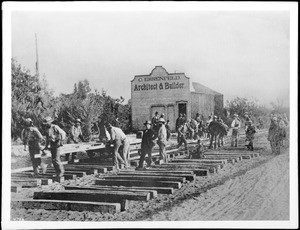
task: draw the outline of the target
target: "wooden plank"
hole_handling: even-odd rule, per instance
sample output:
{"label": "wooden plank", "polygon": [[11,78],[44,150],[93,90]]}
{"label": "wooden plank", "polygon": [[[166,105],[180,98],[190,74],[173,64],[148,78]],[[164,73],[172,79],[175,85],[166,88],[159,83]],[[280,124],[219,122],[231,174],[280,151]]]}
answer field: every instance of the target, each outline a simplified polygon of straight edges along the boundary
{"label": "wooden plank", "polygon": [[120,203],[111,203],[97,202],[75,201],[50,200],[31,200],[27,199],[29,200],[12,200],[11,203],[11,208],[14,209],[22,208],[29,209],[33,209],[56,210],[79,211],[88,211],[104,213],[109,213],[113,214],[121,211],[121,207]]}
{"label": "wooden plank", "polygon": [[16,193],[20,192],[22,188],[22,186],[18,185],[11,185],[11,192]]}
{"label": "wooden plank", "polygon": [[[116,203],[120,203],[121,205],[121,211],[123,211],[127,209],[128,204],[127,200],[130,199],[134,199],[134,197],[138,197],[136,194],[127,192],[122,192],[122,194],[118,192],[114,191],[110,191],[80,190],[76,191],[72,190],[69,191],[67,190],[63,191],[57,192],[34,192],[33,200],[34,199],[62,200],[83,201],[97,202]],[[150,199],[150,195],[148,192],[148,197],[144,198],[149,200]],[[145,196],[145,194],[140,194],[140,196]]]}
{"label": "wooden plank", "polygon": [[103,179],[114,180],[119,180],[117,179],[124,180],[137,180],[154,181],[171,181],[183,183],[186,181],[185,178],[186,177],[175,177],[161,176],[141,175],[143,176],[137,175],[121,175],[119,174],[115,176],[108,176],[103,178]]}
{"label": "wooden plank", "polygon": [[158,194],[173,194],[174,192],[174,188],[170,187],[152,187],[134,186],[123,186],[115,185],[111,186],[101,185],[93,185],[88,187],[104,188],[113,189],[118,189],[120,188],[125,189],[129,189],[148,190],[150,190],[148,189],[157,191]]}
{"label": "wooden plank", "polygon": [[168,172],[152,173],[146,172],[148,173],[139,173],[139,171],[135,172],[127,171],[129,172],[120,172],[116,175],[125,176],[131,175],[138,176],[152,176],[169,177],[179,177],[177,176],[183,177],[187,180],[189,181],[193,181],[194,180],[196,175],[194,174],[173,174]]}
{"label": "wooden plank", "polygon": [[94,166],[96,165],[91,166],[87,165],[79,165],[76,164],[72,165],[67,165],[66,164],[65,169],[90,169],[88,170],[97,169],[98,171],[98,173],[105,173],[107,172],[107,168],[99,166]]}
{"label": "wooden plank", "polygon": [[157,191],[155,190],[141,189],[137,188],[133,188],[115,187],[111,187],[89,186],[64,186],[65,190],[95,190],[112,191],[123,191],[140,192],[149,192],[150,194],[150,199],[158,197],[157,196]]}
{"label": "wooden plank", "polygon": [[[65,174],[72,174],[77,176],[80,177],[86,176],[88,174],[84,171],[80,171],[65,169]],[[46,174],[40,174],[42,175],[51,174],[55,174],[55,169],[51,169],[47,170]]]}
{"label": "wooden plank", "polygon": [[107,202],[116,202],[118,203],[123,200],[134,200],[147,201],[151,198],[149,192],[141,191],[116,191],[118,190],[113,191],[93,190],[94,191],[88,190],[64,190],[66,191],[44,192],[34,192],[33,200],[34,199],[45,199],[68,200],[88,201]]}
{"label": "wooden plank", "polygon": [[135,180],[120,180],[122,179],[116,180],[117,179],[113,180],[106,179],[104,180],[95,180],[95,184],[97,185],[101,185],[120,186],[125,186],[130,187],[128,186],[133,186],[140,187],[138,186],[145,187],[170,187],[178,189],[181,188],[181,183],[179,182],[161,181],[153,181]]}
{"label": "wooden plank", "polygon": [[41,179],[14,179],[12,178],[11,182],[15,184],[21,185],[23,188],[23,186],[26,187],[36,187],[41,185]]}
{"label": "wooden plank", "polygon": [[[65,166],[64,168],[65,172],[69,172],[67,173],[73,172],[71,173],[83,172],[87,175],[94,174],[98,174],[98,170],[96,169],[85,168],[75,167],[69,168],[69,166]],[[48,167],[47,172],[55,172],[55,169],[53,168],[49,168]]]}
{"label": "wooden plank", "polygon": [[242,160],[242,156],[237,154],[206,154],[206,153],[203,155],[207,158],[208,157],[213,157],[217,159],[219,158],[223,158],[223,157],[227,159],[235,158],[239,158],[237,159]]}
{"label": "wooden plank", "polygon": [[222,160],[215,160],[211,159],[213,160],[201,159],[175,159],[168,163],[180,163],[178,162],[183,163],[196,163],[213,164],[226,164],[227,162],[227,160],[226,159]]}
{"label": "wooden plank", "polygon": [[[73,174],[68,174],[66,173],[62,176],[65,178],[61,179],[57,178],[55,174],[49,173],[45,173],[47,174],[41,174],[37,176],[33,177],[30,175],[29,174],[19,175],[18,176],[16,175],[12,176],[15,178],[19,177],[20,178],[28,178],[30,180],[34,178],[37,179],[42,180],[40,181],[44,180],[44,182],[43,183],[43,184],[50,183],[46,181],[49,179],[53,179],[52,180],[60,183],[64,181],[64,180],[75,179],[76,179],[77,176]],[[45,181],[44,179],[46,179]]]}
{"label": "wooden plank", "polygon": [[14,180],[23,179],[21,180],[27,179],[25,180],[40,179],[41,181],[41,185],[47,185],[52,184],[53,181],[52,178],[51,178],[44,176],[39,176],[33,177],[25,175],[27,174],[23,175],[18,175],[12,174],[11,177]]}
{"label": "wooden plank", "polygon": [[209,167],[200,166],[196,166],[178,165],[168,165],[164,164],[166,165],[162,165],[152,166],[156,169],[165,170],[165,171],[180,170],[192,170],[197,176],[201,176],[205,175],[205,177],[208,173],[213,173],[217,172],[217,169],[214,167],[209,166]]}
{"label": "wooden plank", "polygon": [[183,167],[198,168],[196,167],[203,168],[217,168],[215,169],[219,170],[225,166],[222,164],[216,163],[212,163],[208,164],[202,163],[184,162],[168,162],[170,163],[165,163],[160,166],[166,166]]}
{"label": "wooden plank", "polygon": [[140,170],[134,171],[130,171],[120,170],[120,173],[127,172],[132,173],[130,172],[143,173],[164,173],[168,172],[174,174],[174,175],[179,174],[189,174],[193,175],[194,174],[193,170],[169,170],[169,171],[161,169],[162,168],[157,167],[155,168],[151,168],[139,171]]}

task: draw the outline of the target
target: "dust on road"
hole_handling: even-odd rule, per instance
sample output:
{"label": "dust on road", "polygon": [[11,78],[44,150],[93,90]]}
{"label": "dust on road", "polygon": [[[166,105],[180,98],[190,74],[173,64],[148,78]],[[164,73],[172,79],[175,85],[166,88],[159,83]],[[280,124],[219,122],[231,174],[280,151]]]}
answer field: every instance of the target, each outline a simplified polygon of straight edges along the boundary
{"label": "dust on road", "polygon": [[189,220],[193,221],[206,220],[289,220],[289,154],[286,153],[273,158],[268,162],[250,170],[244,174],[228,180],[222,185],[213,188],[192,199],[187,200],[170,210],[157,213],[146,220],[159,221],[166,220],[171,221],[180,220],[184,221]]}

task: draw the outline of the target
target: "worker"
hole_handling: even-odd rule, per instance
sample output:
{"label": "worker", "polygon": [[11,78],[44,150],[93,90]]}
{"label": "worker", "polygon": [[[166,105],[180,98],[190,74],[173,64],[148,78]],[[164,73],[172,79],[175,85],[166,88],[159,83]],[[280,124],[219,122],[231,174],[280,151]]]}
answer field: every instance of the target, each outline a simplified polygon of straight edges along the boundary
{"label": "worker", "polygon": [[279,127],[276,115],[271,118],[271,121],[268,134],[268,141],[270,141],[271,149],[272,154],[277,155],[281,154],[280,153],[280,144],[279,131]]}
{"label": "worker", "polygon": [[46,172],[46,164],[43,163],[40,157],[39,158],[35,158],[36,154],[40,154],[41,148],[40,142],[44,139],[42,135],[37,128],[33,124],[32,118],[28,118],[25,120],[26,124],[26,128],[22,130],[21,137],[22,140],[24,145],[24,149],[26,152],[26,145],[28,145],[28,148],[32,164],[33,170],[34,175],[37,176],[39,175],[39,167],[43,168],[42,169],[42,173],[45,174]]}
{"label": "worker", "polygon": [[241,128],[241,123],[239,119],[238,120],[238,116],[239,115],[235,114],[233,115],[234,119],[231,124],[232,131],[231,146],[232,147],[237,147],[239,132],[240,126]]}
{"label": "worker", "polygon": [[[124,168],[129,168],[129,155],[130,143],[125,134],[120,128],[112,126],[108,121],[105,125],[106,128],[109,133],[110,137],[110,139],[108,142],[108,144],[113,144],[114,146],[114,166],[117,171],[119,170],[119,161],[126,167]],[[120,147],[122,147],[122,158],[119,153],[119,151],[118,153]]]}
{"label": "worker", "polygon": [[179,142],[177,146],[177,148],[181,148],[180,147],[184,142],[185,149],[187,152],[188,154],[188,150],[186,138],[188,130],[187,122],[183,122],[179,127],[178,130],[178,134]]}
{"label": "worker", "polygon": [[158,137],[157,143],[159,147],[159,150],[160,158],[164,160],[162,161],[165,163],[167,163],[167,156],[165,148],[166,148],[167,142],[167,133],[165,125],[165,121],[164,118],[160,118],[159,120],[159,124]]}
{"label": "worker", "polygon": [[60,155],[61,150],[61,146],[63,146],[63,140],[65,139],[66,135],[65,131],[63,130],[57,125],[52,124],[53,120],[52,118],[48,116],[44,119],[43,120],[43,125],[45,126],[46,130],[46,142],[44,150],[47,150],[50,143],[50,149],[52,158],[52,162],[56,172],[56,175],[58,178],[63,176],[64,174],[64,168],[61,162]]}
{"label": "worker", "polygon": [[167,120],[165,127],[166,127],[167,135],[167,140],[168,142],[171,136],[171,129],[169,123],[171,121]]}
{"label": "worker", "polygon": [[159,121],[158,113],[156,110],[155,114],[152,119],[152,126],[155,133],[157,134],[159,129],[159,124],[158,119]]}
{"label": "worker", "polygon": [[143,169],[143,166],[146,154],[148,156],[147,161],[147,167],[151,167],[149,166],[153,165],[152,158],[152,149],[155,145],[155,144],[154,140],[156,139],[156,135],[151,126],[152,126],[151,121],[146,121],[144,124],[146,129],[143,132],[142,140],[141,145],[141,156],[140,158],[138,168],[137,166],[136,170],[140,170]]}
{"label": "worker", "polygon": [[[81,121],[80,119],[76,119],[76,123],[71,126],[70,134],[70,138],[71,142],[75,143],[76,144],[81,141],[83,142],[85,141],[83,137],[81,126]],[[77,152],[73,153],[66,153],[65,157],[68,162],[72,162],[76,157]],[[70,156],[71,154],[71,158],[70,160]]]}
{"label": "worker", "polygon": [[247,125],[246,136],[246,141],[250,142],[246,145],[246,146],[248,150],[252,151],[254,150],[253,145],[254,134],[256,133],[255,126],[253,125],[251,120],[249,120]]}

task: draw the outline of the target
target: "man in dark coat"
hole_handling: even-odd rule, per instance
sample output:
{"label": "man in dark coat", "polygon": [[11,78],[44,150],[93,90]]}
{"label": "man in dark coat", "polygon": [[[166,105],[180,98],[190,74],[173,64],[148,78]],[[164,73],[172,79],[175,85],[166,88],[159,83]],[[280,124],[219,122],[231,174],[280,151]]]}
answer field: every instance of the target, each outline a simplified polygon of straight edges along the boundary
{"label": "man in dark coat", "polygon": [[145,161],[145,156],[148,155],[147,162],[147,167],[150,167],[152,163],[151,152],[152,154],[152,148],[153,148],[155,144],[154,140],[156,139],[156,135],[152,128],[151,127],[151,121],[147,121],[143,124],[147,127],[146,128],[143,132],[143,135],[141,145],[141,156],[140,158],[138,167],[135,169],[138,170],[143,169],[144,159]]}

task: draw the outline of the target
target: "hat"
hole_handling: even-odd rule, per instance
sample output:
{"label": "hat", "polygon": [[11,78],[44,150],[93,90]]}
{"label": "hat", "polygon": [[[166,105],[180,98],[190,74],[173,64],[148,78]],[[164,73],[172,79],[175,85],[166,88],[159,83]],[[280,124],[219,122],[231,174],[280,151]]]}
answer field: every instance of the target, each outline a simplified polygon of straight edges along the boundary
{"label": "hat", "polygon": [[148,121],[145,121],[144,125],[148,125],[146,124],[152,125],[151,121],[147,120]]}
{"label": "hat", "polygon": [[43,123],[52,123],[53,121],[53,119],[49,116],[47,116],[47,117],[43,119]]}
{"label": "hat", "polygon": [[273,116],[272,119],[273,121],[277,121],[277,117],[275,116]]}
{"label": "hat", "polygon": [[238,115],[236,114],[234,114],[233,117],[238,117]]}
{"label": "hat", "polygon": [[81,120],[80,119],[76,119],[76,123],[81,123]]}
{"label": "hat", "polygon": [[212,117],[215,119],[219,118],[215,115],[215,116]]}
{"label": "hat", "polygon": [[165,119],[164,118],[160,118],[159,121],[160,122],[165,123]]}
{"label": "hat", "polygon": [[32,123],[33,122],[31,118],[28,118],[24,120],[28,123]]}

